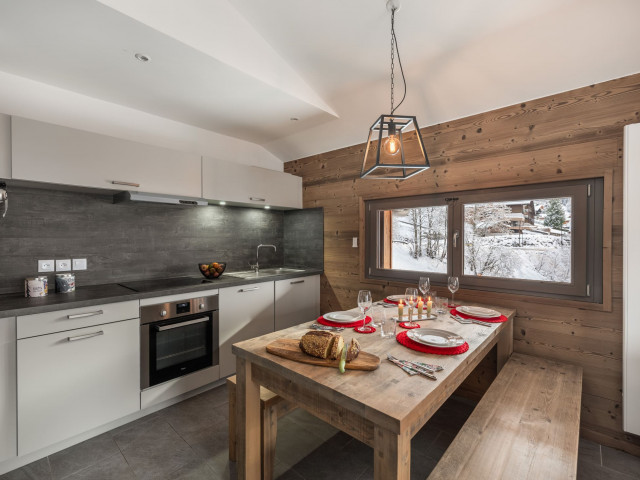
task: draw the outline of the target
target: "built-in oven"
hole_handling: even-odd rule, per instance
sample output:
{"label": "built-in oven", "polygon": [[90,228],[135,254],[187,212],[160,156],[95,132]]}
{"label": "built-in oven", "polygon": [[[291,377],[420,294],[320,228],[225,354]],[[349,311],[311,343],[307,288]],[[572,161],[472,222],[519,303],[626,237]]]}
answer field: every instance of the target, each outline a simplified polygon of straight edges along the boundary
{"label": "built-in oven", "polygon": [[141,319],[141,388],[144,389],[188,374],[202,369],[218,365],[219,359],[218,341],[219,337],[218,296],[213,295],[171,302],[142,306],[140,311]]}

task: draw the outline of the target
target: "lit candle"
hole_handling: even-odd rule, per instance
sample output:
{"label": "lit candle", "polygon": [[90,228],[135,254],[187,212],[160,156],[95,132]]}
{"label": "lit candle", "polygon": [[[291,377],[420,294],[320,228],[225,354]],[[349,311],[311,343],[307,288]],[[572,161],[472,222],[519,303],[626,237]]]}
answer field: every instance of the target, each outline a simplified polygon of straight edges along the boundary
{"label": "lit candle", "polygon": [[423,298],[419,298],[417,305],[418,313],[418,318],[420,318],[422,316],[423,312],[424,303],[422,299]]}
{"label": "lit candle", "polygon": [[431,315],[432,306],[433,302],[432,303],[431,297],[428,297],[427,306],[427,316],[430,317]]}
{"label": "lit candle", "polygon": [[401,299],[398,303],[398,317],[401,322],[403,315],[403,303]]}

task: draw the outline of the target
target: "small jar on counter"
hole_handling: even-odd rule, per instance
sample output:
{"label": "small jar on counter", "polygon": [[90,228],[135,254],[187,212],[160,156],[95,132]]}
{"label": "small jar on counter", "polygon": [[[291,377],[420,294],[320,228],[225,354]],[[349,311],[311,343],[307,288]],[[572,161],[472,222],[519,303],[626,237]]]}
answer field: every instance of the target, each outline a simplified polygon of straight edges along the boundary
{"label": "small jar on counter", "polygon": [[44,276],[37,277],[33,277],[25,278],[25,297],[29,298],[32,297],[43,297],[48,295],[48,277]]}
{"label": "small jar on counter", "polygon": [[75,274],[71,273],[64,273],[60,274],[56,274],[55,282],[56,286],[56,293],[69,293],[75,291]]}

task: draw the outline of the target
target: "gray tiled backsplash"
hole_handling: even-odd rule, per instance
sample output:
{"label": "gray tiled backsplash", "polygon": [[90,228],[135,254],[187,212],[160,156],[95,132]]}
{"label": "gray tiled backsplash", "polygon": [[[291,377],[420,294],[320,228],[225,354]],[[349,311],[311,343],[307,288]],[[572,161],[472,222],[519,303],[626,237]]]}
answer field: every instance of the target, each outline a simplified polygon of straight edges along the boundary
{"label": "gray tiled backsplash", "polygon": [[[282,265],[290,261],[297,265],[323,267],[322,239],[323,219],[322,209],[294,211],[269,211],[261,209],[217,206],[196,207],[143,203],[127,203],[113,204],[111,195],[9,186],[9,210],[6,217],[0,221],[0,293],[22,292],[24,277],[37,275],[37,259],[88,258],[88,270],[75,272],[77,285],[92,285],[141,279],[189,275],[198,275],[197,263],[203,261],[226,261],[228,270],[247,270],[249,262],[255,262],[256,246],[261,243],[277,245],[277,252],[263,248],[260,253],[262,266]],[[49,282],[53,283],[55,272],[48,272]]]}

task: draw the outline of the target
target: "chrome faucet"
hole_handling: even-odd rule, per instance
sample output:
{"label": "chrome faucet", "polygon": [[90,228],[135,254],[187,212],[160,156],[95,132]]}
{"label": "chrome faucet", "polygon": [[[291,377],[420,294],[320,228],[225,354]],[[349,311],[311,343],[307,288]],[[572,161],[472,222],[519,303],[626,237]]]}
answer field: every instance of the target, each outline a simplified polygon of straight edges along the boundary
{"label": "chrome faucet", "polygon": [[262,247],[269,247],[274,249],[274,251],[277,251],[276,245],[260,244],[257,246],[256,255],[256,264],[254,265],[249,264],[251,268],[257,273],[259,272],[259,249]]}

